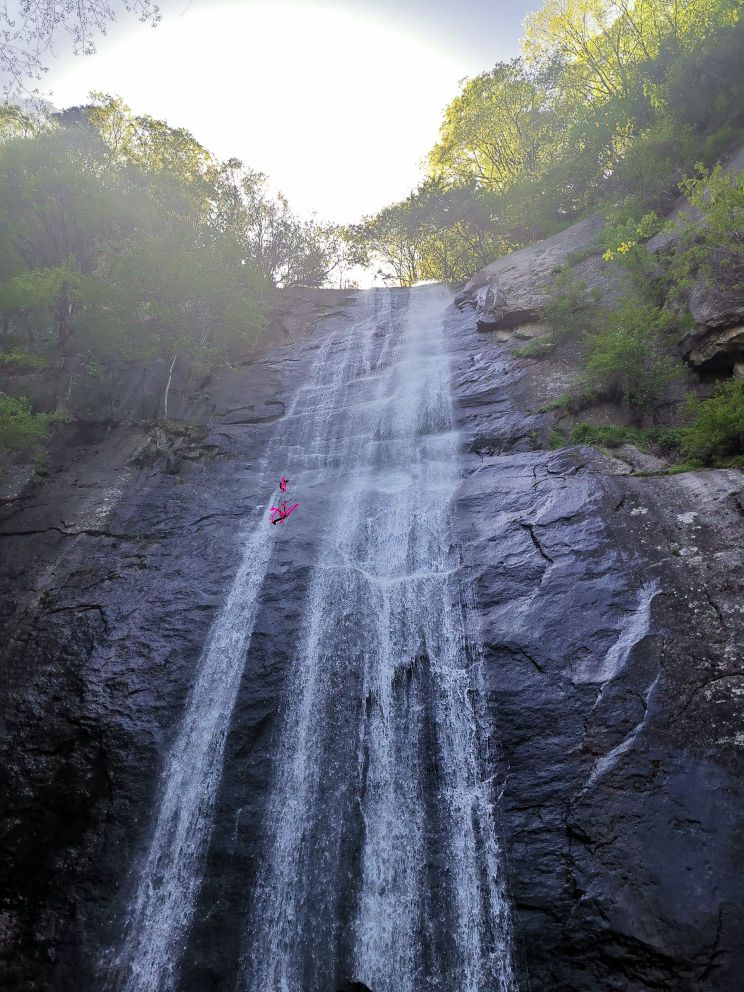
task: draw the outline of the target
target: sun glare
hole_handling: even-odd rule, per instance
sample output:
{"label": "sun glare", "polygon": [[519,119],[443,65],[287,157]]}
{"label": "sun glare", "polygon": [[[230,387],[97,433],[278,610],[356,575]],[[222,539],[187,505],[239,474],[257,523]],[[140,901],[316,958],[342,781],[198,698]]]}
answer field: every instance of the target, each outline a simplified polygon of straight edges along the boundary
{"label": "sun glare", "polygon": [[442,111],[470,67],[417,38],[369,18],[320,7],[260,3],[248,6],[222,5],[165,19],[156,30],[139,27],[101,42],[96,56],[56,63],[48,79],[56,106],[79,104],[93,88],[122,95],[135,111],[148,113],[187,128],[219,157],[238,156],[248,165],[266,172],[301,214],[316,211],[324,219],[350,223],[406,194],[420,178],[420,161],[436,137]]}

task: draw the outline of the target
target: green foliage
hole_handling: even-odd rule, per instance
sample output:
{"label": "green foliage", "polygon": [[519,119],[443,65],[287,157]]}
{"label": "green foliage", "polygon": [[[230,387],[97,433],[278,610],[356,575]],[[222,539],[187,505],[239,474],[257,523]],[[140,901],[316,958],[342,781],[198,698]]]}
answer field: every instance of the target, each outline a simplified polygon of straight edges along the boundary
{"label": "green foliage", "polygon": [[280,194],[273,196],[269,194],[267,177],[260,172],[242,169],[236,160],[230,160],[221,168],[218,183],[218,224],[224,235],[235,239],[246,258],[250,259],[260,275],[271,285],[286,287],[325,285],[351,263],[348,246],[338,225],[320,223],[314,219],[301,221],[293,213],[286,199]]}
{"label": "green foliage", "polygon": [[609,425],[596,426],[587,424],[578,424],[571,433],[570,442],[574,444],[583,444],[611,450],[626,444],[633,445],[642,451],[653,451],[665,454],[675,454],[679,451],[681,443],[681,430],[677,428],[660,427],[644,430],[636,427]]}
{"label": "green foliage", "polygon": [[446,189],[440,180],[429,180],[406,199],[383,210],[346,230],[345,237],[351,247],[355,260],[362,264],[382,263],[381,273],[390,280],[406,287],[425,280],[456,282],[467,279],[472,272],[516,246],[500,235],[498,220],[494,214],[492,195],[475,186]]}
{"label": "green foliage", "polygon": [[661,309],[666,305],[671,289],[672,281],[667,261],[656,257],[646,246],[646,242],[662,228],[662,221],[655,212],[647,213],[637,220],[633,215],[632,206],[626,205],[625,209],[611,212],[602,233],[602,245],[605,249],[602,256],[604,261],[617,263],[624,271],[631,292],[649,304]]}
{"label": "green foliage", "polygon": [[640,305],[629,298],[616,309],[605,315],[606,326],[592,337],[588,345],[583,374],[585,384],[598,393],[619,403],[624,401],[634,411],[639,412],[651,408],[669,383],[679,374],[677,366],[669,355],[663,339],[669,328],[669,314],[653,305]]}
{"label": "green foliage", "polygon": [[429,155],[430,174],[448,185],[472,185],[495,192],[505,189],[521,178],[537,173],[549,148],[555,125],[547,89],[527,73],[519,59],[508,63],[499,63],[493,69],[465,82],[460,94],[446,109],[439,140]]}
{"label": "green foliage", "polygon": [[625,444],[632,444],[642,449],[645,445],[645,437],[642,431],[633,428],[609,425],[596,427],[588,424],[580,424],[575,427],[571,433],[571,443],[580,444],[609,449],[617,448]]}
{"label": "green foliage", "polygon": [[523,346],[513,349],[512,353],[515,357],[529,359],[539,359],[551,353],[554,349],[555,345],[548,335],[530,340]]}
{"label": "green foliage", "polygon": [[[575,426],[570,433],[557,428],[552,429],[548,439],[548,449],[555,450],[574,445],[587,445],[608,453],[626,444],[633,445],[641,451],[675,459],[679,458],[684,430],[680,428],[659,427],[645,430],[636,427],[616,425],[605,425],[597,426],[585,423]],[[680,471],[686,471],[699,466],[700,462],[683,461],[672,464],[662,470],[664,474],[674,474]],[[660,474],[659,472],[636,472],[637,475]]]}
{"label": "green foliage", "polygon": [[709,465],[717,464],[724,460],[744,455],[744,380],[730,380],[720,385],[712,397],[701,402],[692,397],[689,401],[689,412],[693,422],[683,431],[682,451],[690,459]]}
{"label": "green foliage", "polygon": [[583,388],[571,392],[567,392],[560,395],[540,408],[537,412],[542,413],[554,411],[560,411],[564,413],[576,414],[592,405],[594,401],[593,391]]}
{"label": "green foliage", "polygon": [[646,213],[638,220],[632,214],[628,215],[627,205],[624,210],[610,213],[603,229],[601,241],[605,249],[603,256],[604,261],[639,261],[645,265],[647,255],[642,251],[644,243],[656,234],[661,228],[662,222],[655,212]]}
{"label": "green foliage", "polygon": [[696,276],[701,276],[710,283],[723,285],[726,292],[736,294],[744,291],[744,173],[734,174],[724,172],[720,165],[711,170],[698,163],[695,176],[685,179],[680,185],[681,190],[698,213],[698,217],[687,221],[682,231],[682,244],[670,261],[678,296],[685,294]]}
{"label": "green foliage", "polygon": [[148,116],[135,115],[120,99],[95,93],[91,104],[61,112],[50,124],[33,129],[8,110],[0,148],[0,326],[2,347],[32,353],[83,351],[100,359],[116,354],[132,357],[181,356],[205,364],[237,358],[249,352],[263,329],[266,298],[273,285],[323,285],[346,261],[346,247],[337,228],[295,218],[284,197],[268,195],[266,177],[231,160],[221,165],[186,131]]}
{"label": "green foliage", "polygon": [[548,298],[544,311],[546,321],[551,325],[553,338],[558,342],[573,339],[580,342],[586,337],[596,333],[601,323],[601,316],[599,308],[600,296],[598,291],[589,289],[585,280],[577,277],[575,270],[569,266],[564,266],[555,272],[549,290]]}
{"label": "green foliage", "polygon": [[42,413],[33,414],[28,400],[23,397],[15,398],[0,392],[0,451],[13,451],[40,446],[47,440],[49,432],[49,416]]}
{"label": "green foliage", "polygon": [[590,290],[570,266],[566,266],[555,273],[545,311],[546,320],[552,325],[554,342],[572,342],[579,351],[581,372],[579,389],[573,399],[575,409],[585,405],[586,397],[593,395],[619,404],[624,402],[637,414],[652,407],[669,383],[680,374],[678,365],[668,354],[668,338],[675,320],[669,311],[652,302],[645,302],[639,294],[631,290],[610,309],[601,308],[598,292]]}
{"label": "green foliage", "polygon": [[48,365],[48,361],[44,356],[32,354],[16,348],[6,352],[0,352],[0,368],[11,369],[15,369],[19,371],[24,371],[44,368]]}
{"label": "green foliage", "polygon": [[[621,205],[635,223],[651,213],[665,214],[677,195],[677,185],[696,159],[711,167],[722,153],[744,138],[744,23],[741,0],[548,0],[527,19],[523,56],[466,81],[444,114],[439,139],[428,157],[429,179],[416,194],[368,221],[367,230],[355,230],[355,239],[399,281],[409,284],[421,278],[462,279],[479,267],[484,248],[489,262],[510,250],[554,233],[593,209]],[[474,199],[478,209],[452,208],[459,192]],[[613,251],[634,241],[634,231],[604,247]],[[626,262],[642,264],[640,252]]]}
{"label": "green foliage", "polygon": [[564,447],[569,443],[564,432],[559,429],[555,428],[549,434],[547,446],[549,450],[558,450]]}

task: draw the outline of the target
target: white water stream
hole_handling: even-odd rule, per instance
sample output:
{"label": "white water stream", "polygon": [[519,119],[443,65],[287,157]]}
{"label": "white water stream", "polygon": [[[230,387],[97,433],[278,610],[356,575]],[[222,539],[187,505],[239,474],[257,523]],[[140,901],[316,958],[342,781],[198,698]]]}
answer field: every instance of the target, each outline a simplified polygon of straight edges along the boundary
{"label": "white water stream", "polygon": [[[378,992],[513,992],[502,860],[494,829],[483,720],[480,656],[477,641],[468,636],[468,596],[462,584],[452,525],[453,501],[459,479],[458,439],[453,427],[442,319],[451,295],[439,286],[407,292],[371,291],[360,296],[358,319],[343,339],[329,336],[272,452],[293,480],[309,472],[336,494],[311,578],[294,662],[287,674],[285,702],[264,826],[263,859],[254,890],[240,985],[247,992],[333,992],[336,982],[353,977]],[[168,992],[176,987],[180,958],[191,927],[211,831],[227,736],[273,546],[273,529],[263,517],[247,538],[241,566],[207,642],[176,741],[163,771],[154,830],[127,923],[115,987],[123,992]]]}

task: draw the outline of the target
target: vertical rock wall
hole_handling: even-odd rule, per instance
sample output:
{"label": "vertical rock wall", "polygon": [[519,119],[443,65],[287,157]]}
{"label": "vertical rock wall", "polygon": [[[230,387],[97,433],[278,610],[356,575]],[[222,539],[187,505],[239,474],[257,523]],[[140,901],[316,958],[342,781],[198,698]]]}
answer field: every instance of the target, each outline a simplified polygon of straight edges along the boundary
{"label": "vertical rock wall", "polygon": [[[503,786],[500,829],[507,849],[522,987],[537,992],[740,992],[743,954],[744,652],[741,611],[743,478],[738,472],[705,472],[672,477],[637,477],[614,460],[584,448],[552,453],[534,450],[540,421],[522,395],[522,373],[505,347],[475,330],[474,314],[451,311],[448,326],[465,470],[457,510],[466,567],[477,595],[486,651],[495,774]],[[292,345],[275,350],[196,389],[174,386],[172,411],[184,424],[180,434],[124,423],[65,435],[48,480],[3,504],[0,518],[1,585],[0,826],[0,987],[27,992],[101,992],[104,950],[115,942],[131,880],[129,869],[145,845],[157,773],[180,714],[207,631],[236,567],[241,526],[262,501],[258,464],[268,436],[325,334],[345,320],[342,308]],[[181,992],[231,988],[242,939],[238,925],[256,868],[256,841],[270,769],[272,732],[317,534],[312,524],[301,541],[278,545],[254,639],[255,667],[243,684],[227,746],[225,775],[198,913],[200,925],[186,952]],[[285,649],[277,649],[276,629],[286,630]]]}

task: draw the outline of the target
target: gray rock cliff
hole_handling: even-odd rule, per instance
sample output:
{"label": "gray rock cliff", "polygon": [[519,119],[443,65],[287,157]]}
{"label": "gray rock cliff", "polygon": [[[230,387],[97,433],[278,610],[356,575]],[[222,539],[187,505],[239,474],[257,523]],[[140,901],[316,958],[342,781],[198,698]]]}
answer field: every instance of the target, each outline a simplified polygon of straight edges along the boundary
{"label": "gray rock cliff", "polygon": [[[485,650],[494,775],[501,789],[497,823],[507,854],[521,988],[541,992],[739,992],[744,971],[742,862],[744,858],[744,617],[742,613],[744,476],[731,470],[649,478],[627,474],[627,466],[587,448],[540,452],[534,437],[545,421],[525,390],[529,372],[504,343],[478,332],[473,310],[450,309],[447,319],[456,418],[462,435],[463,478],[456,508],[464,571],[476,594]],[[207,631],[235,570],[241,532],[262,505],[261,456],[321,342],[348,318],[342,300],[314,321],[300,313],[301,335],[199,385],[185,375],[172,383],[172,416],[183,429],[151,427],[133,418],[64,427],[46,479],[8,497],[0,513],[0,622],[2,626],[0,725],[0,891],[0,987],[25,992],[97,992],[131,887],[131,867],[146,846],[157,774],[177,725]],[[270,776],[272,737],[322,518],[278,541],[254,638],[255,663],[244,680],[226,745],[226,762],[197,920],[186,953],[180,992],[232,989],[241,952],[241,920],[259,856],[256,839]],[[533,257],[510,296],[502,266],[496,273],[508,302],[487,313],[533,313],[541,296],[528,290],[529,266],[547,271],[567,245]]]}

